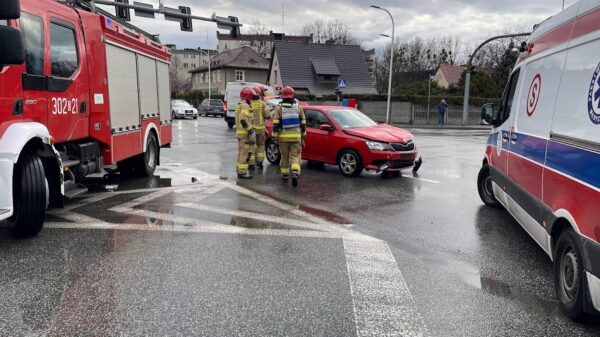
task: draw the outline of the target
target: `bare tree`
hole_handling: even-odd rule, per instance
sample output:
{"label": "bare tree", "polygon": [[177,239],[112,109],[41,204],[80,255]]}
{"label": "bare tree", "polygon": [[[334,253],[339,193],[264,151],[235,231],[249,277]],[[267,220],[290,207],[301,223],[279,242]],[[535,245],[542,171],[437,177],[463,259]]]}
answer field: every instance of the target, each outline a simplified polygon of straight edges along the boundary
{"label": "bare tree", "polygon": [[255,35],[264,35],[268,34],[272,30],[271,27],[266,24],[258,18],[254,18],[256,19],[253,19],[247,30],[248,34]]}
{"label": "bare tree", "polygon": [[181,66],[180,61],[175,57],[171,57],[171,64],[169,68],[169,74],[171,90],[172,93],[181,93],[190,91],[192,89],[191,76],[186,72],[181,72]]}
{"label": "bare tree", "polygon": [[313,35],[313,42],[321,43],[329,40],[336,44],[349,45],[359,45],[360,42],[352,33],[349,26],[338,20],[330,20],[326,22],[321,20],[317,20],[312,23],[306,24],[303,28],[303,35]]}

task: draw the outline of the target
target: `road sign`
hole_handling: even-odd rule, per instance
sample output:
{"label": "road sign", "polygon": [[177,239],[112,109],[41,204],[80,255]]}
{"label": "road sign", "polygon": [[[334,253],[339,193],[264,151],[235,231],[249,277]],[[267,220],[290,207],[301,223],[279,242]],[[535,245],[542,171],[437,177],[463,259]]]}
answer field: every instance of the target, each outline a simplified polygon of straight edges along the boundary
{"label": "road sign", "polygon": [[341,89],[346,88],[347,84],[347,81],[343,79],[339,79],[338,82],[338,88]]}

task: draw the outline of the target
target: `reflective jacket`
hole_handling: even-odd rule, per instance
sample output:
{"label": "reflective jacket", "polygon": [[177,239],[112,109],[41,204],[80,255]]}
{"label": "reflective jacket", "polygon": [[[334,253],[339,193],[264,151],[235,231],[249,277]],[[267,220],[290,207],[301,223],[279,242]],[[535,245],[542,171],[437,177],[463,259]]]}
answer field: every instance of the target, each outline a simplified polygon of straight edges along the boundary
{"label": "reflective jacket", "polygon": [[254,128],[253,121],[253,114],[250,106],[246,102],[240,101],[235,109],[236,138],[243,140],[247,140],[249,135],[253,132]]}
{"label": "reflective jacket", "polygon": [[280,142],[299,142],[306,136],[306,120],[304,112],[301,106],[297,104],[281,103],[275,109],[273,120],[273,130],[272,137],[277,137]]}
{"label": "reflective jacket", "polygon": [[265,121],[268,116],[268,109],[267,105],[264,101],[260,100],[252,100],[251,103],[251,107],[253,114],[253,123],[255,130],[260,131],[265,131]]}

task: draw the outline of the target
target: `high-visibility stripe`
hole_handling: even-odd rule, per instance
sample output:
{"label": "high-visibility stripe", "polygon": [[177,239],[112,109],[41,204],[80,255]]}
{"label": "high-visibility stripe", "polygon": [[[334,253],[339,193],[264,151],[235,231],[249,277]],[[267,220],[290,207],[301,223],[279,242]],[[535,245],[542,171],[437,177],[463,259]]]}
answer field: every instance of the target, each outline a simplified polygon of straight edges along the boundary
{"label": "high-visibility stripe", "polygon": [[302,119],[301,122],[302,125],[305,125],[306,124],[306,120],[304,119]]}
{"label": "high-visibility stripe", "polygon": [[255,129],[258,130],[265,130],[265,126],[257,125],[259,126],[255,126]]}
{"label": "high-visibility stripe", "polygon": [[292,164],[291,167],[292,171],[299,171],[301,169],[301,165],[297,164]]}
{"label": "high-visibility stripe", "polygon": [[299,138],[302,136],[298,133],[281,133],[283,134],[279,134],[279,138]]}
{"label": "high-visibility stripe", "polygon": [[244,130],[236,130],[236,135],[240,135],[239,136],[243,135],[247,135],[248,133],[248,131]]}
{"label": "high-visibility stripe", "polygon": [[260,152],[258,153],[257,153],[256,157],[258,160],[258,161],[262,162],[265,158],[265,154],[261,152]]}
{"label": "high-visibility stripe", "polygon": [[290,173],[290,169],[288,168],[282,168],[280,169],[281,173],[288,174]]}
{"label": "high-visibility stripe", "polygon": [[249,167],[249,165],[247,164],[237,163],[237,168],[240,169],[248,169]]}
{"label": "high-visibility stripe", "polygon": [[249,144],[245,144],[244,147],[245,149],[249,149],[250,147],[250,145]]}

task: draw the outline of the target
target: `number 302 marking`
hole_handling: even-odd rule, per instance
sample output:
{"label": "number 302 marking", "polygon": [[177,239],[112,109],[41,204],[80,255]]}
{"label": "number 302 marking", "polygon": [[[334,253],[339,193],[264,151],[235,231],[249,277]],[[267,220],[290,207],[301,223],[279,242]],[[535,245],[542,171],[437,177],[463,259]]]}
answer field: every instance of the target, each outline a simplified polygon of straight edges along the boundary
{"label": "number 302 marking", "polygon": [[57,115],[65,115],[69,113],[76,114],[78,113],[78,99],[74,98],[70,100],[66,98],[58,98],[54,97],[50,100],[52,100],[52,114]]}

